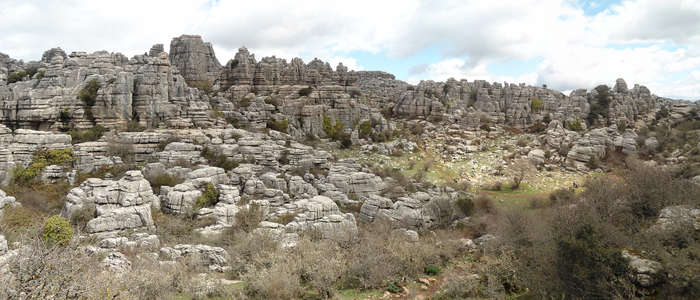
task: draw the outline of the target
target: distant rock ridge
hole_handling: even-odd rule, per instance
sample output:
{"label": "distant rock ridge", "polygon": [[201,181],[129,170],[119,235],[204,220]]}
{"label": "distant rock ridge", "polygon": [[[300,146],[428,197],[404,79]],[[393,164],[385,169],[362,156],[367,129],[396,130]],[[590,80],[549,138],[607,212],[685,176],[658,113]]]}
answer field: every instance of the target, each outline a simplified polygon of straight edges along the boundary
{"label": "distant rock ridge", "polygon": [[[100,51],[92,53],[74,52],[68,54],[58,47],[45,52],[40,61],[24,63],[0,53],[0,122],[12,129],[62,130],[100,125],[110,128],[124,128],[128,122],[136,122],[143,127],[184,128],[222,126],[227,122],[252,128],[264,128],[271,122],[288,122],[288,133],[297,138],[302,138],[310,134],[320,137],[328,135],[321,126],[325,117],[344,124],[343,131],[350,134],[361,121],[372,121],[374,131],[393,130],[385,116],[445,119],[475,128],[485,121],[522,128],[550,119],[572,122],[585,120],[598,98],[597,90],[577,89],[566,95],[554,90],[522,84],[492,83],[481,80],[471,81],[450,79],[445,82],[423,81],[414,86],[397,79],[392,74],[376,71],[350,71],[342,63],[335,67],[318,59],[306,63],[298,57],[288,61],[272,56],[258,60],[247,48],[241,47],[233,58],[222,66],[216,57],[212,46],[197,35],[182,35],[171,40],[169,55],[161,44],[156,44],[144,55],[136,55],[130,59],[119,53]],[[646,87],[637,85],[629,89],[624,79],[618,79],[609,91],[609,113],[599,121],[600,125],[629,124],[651,116],[663,106],[670,110],[675,106],[697,107],[697,103],[677,101],[653,95]],[[100,85],[93,103],[90,107],[77,96],[93,79]],[[216,111],[220,119],[210,117]]]}

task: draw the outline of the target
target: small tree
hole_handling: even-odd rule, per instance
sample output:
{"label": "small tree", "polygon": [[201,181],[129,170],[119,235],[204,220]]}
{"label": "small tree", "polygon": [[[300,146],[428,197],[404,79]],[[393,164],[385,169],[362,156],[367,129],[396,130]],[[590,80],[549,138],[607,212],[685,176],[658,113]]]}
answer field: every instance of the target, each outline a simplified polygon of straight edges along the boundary
{"label": "small tree", "polygon": [[526,176],[526,175],[530,173],[533,167],[529,161],[523,159],[519,159],[511,166],[510,173],[511,177],[513,181],[512,189],[519,189],[520,185]]}

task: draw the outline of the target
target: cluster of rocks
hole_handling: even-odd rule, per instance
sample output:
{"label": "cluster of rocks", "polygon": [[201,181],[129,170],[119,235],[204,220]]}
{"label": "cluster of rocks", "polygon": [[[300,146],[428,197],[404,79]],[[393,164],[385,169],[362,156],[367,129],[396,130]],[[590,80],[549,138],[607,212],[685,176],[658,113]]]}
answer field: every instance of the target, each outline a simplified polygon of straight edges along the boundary
{"label": "cluster of rocks", "polygon": [[87,223],[86,232],[103,236],[116,236],[121,230],[134,229],[154,229],[154,224],[151,215],[151,206],[159,200],[153,193],[150,183],[144,178],[140,171],[128,171],[122,178],[116,181],[112,180],[104,180],[97,178],[90,178],[78,187],[72,189],[67,196],[65,204],[60,215],[70,220],[74,214],[80,213],[84,210],[88,210],[87,214],[95,214]]}

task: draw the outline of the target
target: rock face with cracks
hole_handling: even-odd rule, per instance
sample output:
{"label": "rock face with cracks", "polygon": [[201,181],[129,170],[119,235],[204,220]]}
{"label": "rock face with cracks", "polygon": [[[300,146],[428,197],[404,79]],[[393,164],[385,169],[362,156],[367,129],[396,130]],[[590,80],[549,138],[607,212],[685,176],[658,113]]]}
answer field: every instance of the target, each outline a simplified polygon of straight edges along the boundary
{"label": "rock face with cracks", "polygon": [[143,176],[140,171],[128,171],[122,179],[116,181],[91,178],[76,188],[72,189],[67,197],[67,201],[61,212],[61,216],[69,219],[73,215],[93,205],[95,209],[95,217],[87,222],[86,231],[91,234],[97,234],[105,236],[114,235],[123,230],[134,229],[153,230],[154,224],[151,215],[151,206],[157,199],[153,192],[149,183]]}

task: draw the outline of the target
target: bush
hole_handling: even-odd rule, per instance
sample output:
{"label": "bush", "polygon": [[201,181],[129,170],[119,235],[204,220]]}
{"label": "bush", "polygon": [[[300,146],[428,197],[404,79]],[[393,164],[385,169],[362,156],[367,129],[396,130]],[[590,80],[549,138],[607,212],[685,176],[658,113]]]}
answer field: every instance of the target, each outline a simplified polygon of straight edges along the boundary
{"label": "bush", "polygon": [[27,74],[23,71],[18,71],[16,72],[10,73],[7,78],[7,83],[10,84],[17,82],[22,81]]}
{"label": "bush", "polygon": [[255,203],[249,203],[249,204],[240,208],[239,211],[235,216],[235,220],[236,228],[248,233],[253,231],[258,226],[260,222],[264,220],[264,213],[262,208],[259,204]]}
{"label": "bush", "polygon": [[68,220],[59,216],[52,216],[47,219],[43,228],[42,233],[42,240],[50,245],[57,245],[62,246],[67,244],[72,238],[73,234],[73,230]]}
{"label": "bush", "polygon": [[605,85],[600,85],[595,88],[597,92],[596,99],[596,103],[592,103],[590,107],[590,111],[587,117],[587,121],[589,125],[593,125],[593,123],[600,117],[607,118],[609,117],[609,113],[610,93],[609,95],[610,88]]}
{"label": "bush", "polygon": [[84,231],[86,227],[88,221],[92,220],[95,216],[96,211],[96,207],[91,204],[84,204],[80,210],[76,212],[71,215],[70,223],[74,226],[80,231]]}
{"label": "bush", "polygon": [[352,142],[350,134],[346,133],[342,133],[339,138],[341,143],[341,148],[346,149],[351,147],[352,146]]}
{"label": "bush", "polygon": [[74,144],[86,142],[97,141],[102,137],[104,133],[108,131],[106,128],[100,125],[96,125],[91,128],[86,130],[79,130],[73,129],[68,132],[72,139],[72,143]]}
{"label": "bush", "polygon": [[472,215],[474,208],[474,203],[470,197],[466,194],[465,193],[461,193],[459,198],[455,201],[456,205],[464,215],[464,216],[468,216]]}
{"label": "bush", "polygon": [[401,293],[403,290],[400,286],[395,283],[391,283],[387,288],[386,290],[391,293],[398,294],[396,293]]}
{"label": "bush", "polygon": [[512,189],[519,189],[520,185],[526,176],[531,172],[533,168],[532,164],[528,160],[520,159],[515,162],[511,167],[509,171],[513,181]]}
{"label": "bush", "polygon": [[478,211],[482,211],[489,214],[495,214],[497,211],[495,204],[494,204],[492,199],[487,196],[482,194],[477,197],[473,202],[474,202],[474,206]]}
{"label": "bush", "polygon": [[96,79],[93,79],[87,83],[79,92],[78,97],[83,103],[86,114],[86,118],[94,122],[94,117],[92,111],[92,107],[96,104],[98,90],[102,87]]}
{"label": "bush", "polygon": [[425,268],[425,274],[426,274],[430,276],[435,276],[441,273],[442,272],[440,268],[438,266],[432,265],[430,265]]}
{"label": "bush", "polygon": [[618,248],[604,240],[600,231],[588,223],[576,224],[572,231],[559,236],[556,246],[556,259],[554,263],[558,277],[561,282],[562,293],[569,295],[578,295],[584,298],[612,298],[623,297],[628,294],[625,287],[617,284],[617,280],[623,280],[629,272],[627,262]]}
{"label": "bush", "polygon": [[551,203],[554,204],[563,204],[571,202],[575,197],[575,192],[571,189],[564,188],[560,188],[560,189],[555,190],[550,194],[549,198]]}
{"label": "bush", "polygon": [[576,131],[578,132],[583,130],[583,127],[580,120],[578,119],[577,119],[573,121],[567,121],[567,129],[572,131]]}
{"label": "bush", "polygon": [[267,122],[267,128],[277,131],[285,133],[287,133],[289,124],[287,119],[283,118],[282,120],[278,120],[270,119]]}
{"label": "bush", "polygon": [[245,108],[249,107],[251,103],[250,104],[251,99],[247,96],[242,98],[241,99],[239,102],[239,107],[244,108]]}
{"label": "bush", "polygon": [[329,137],[333,140],[338,140],[340,137],[340,135],[343,131],[344,124],[343,123],[336,120],[335,124],[334,125],[331,119],[331,118],[324,114],[323,117],[322,124],[322,128],[328,137]]}
{"label": "bush", "polygon": [[531,133],[541,133],[546,131],[547,127],[544,122],[537,122],[535,123],[529,127],[528,127],[527,131]]}
{"label": "bush", "polygon": [[531,108],[533,112],[538,112],[542,110],[543,108],[543,101],[535,97],[531,99]]}
{"label": "bush", "polygon": [[206,94],[210,94],[212,91],[212,85],[209,81],[203,80],[190,80],[192,81],[187,81],[188,86],[193,87],[198,89]]}
{"label": "bush", "polygon": [[311,86],[303,88],[298,91],[298,95],[302,97],[307,96],[309,96],[313,90]]}
{"label": "bush", "polygon": [[236,161],[230,159],[225,155],[219,151],[208,147],[205,147],[201,152],[201,156],[208,160],[210,165],[222,168],[227,171],[229,171],[235,168],[239,165]]}
{"label": "bush", "polygon": [[43,171],[46,166],[53,165],[57,165],[70,166],[76,160],[74,159],[72,149],[69,148],[65,149],[53,149],[49,150],[41,149],[35,151],[32,162],[27,168],[20,165],[16,167],[12,170],[12,183],[19,185],[26,185],[33,182]]}
{"label": "bush", "polygon": [[358,132],[359,134],[359,138],[364,139],[368,139],[370,136],[372,132],[372,128],[371,123],[369,120],[367,120],[360,123]]}
{"label": "bush", "polygon": [[208,183],[203,194],[196,199],[196,210],[206,207],[210,207],[215,205],[218,201],[220,192],[212,183]]}

